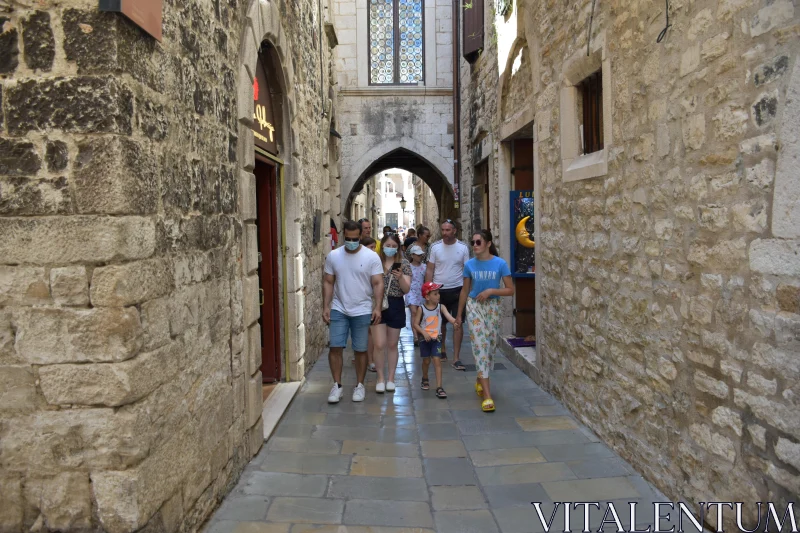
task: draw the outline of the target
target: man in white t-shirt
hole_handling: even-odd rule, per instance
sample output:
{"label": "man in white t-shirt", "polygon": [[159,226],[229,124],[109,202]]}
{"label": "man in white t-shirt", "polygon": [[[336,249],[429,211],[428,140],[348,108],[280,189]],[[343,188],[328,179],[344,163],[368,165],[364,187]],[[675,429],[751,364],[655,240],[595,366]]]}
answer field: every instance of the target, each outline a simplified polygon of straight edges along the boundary
{"label": "man in white t-shirt", "polygon": [[[464,266],[469,259],[469,247],[463,242],[456,239],[456,223],[448,218],[441,225],[442,240],[435,242],[430,246],[427,263],[425,282],[431,282],[442,285],[440,291],[440,303],[446,307],[451,314],[458,313],[458,302],[463,283]],[[452,366],[458,370],[467,370],[459,358],[463,336],[463,328],[454,329],[453,345],[454,349],[454,361]],[[442,359],[447,360],[445,349],[446,331],[447,323],[443,323],[441,332]]]}
{"label": "man in white t-shirt", "polygon": [[343,365],[343,352],[349,332],[356,360],[357,385],[353,392],[352,401],[363,401],[365,397],[364,381],[367,369],[367,344],[370,324],[380,323],[384,288],[383,267],[378,254],[360,244],[361,230],[356,222],[348,221],[343,224],[344,246],[334,250],[326,257],[323,280],[323,319],[330,327],[330,342],[329,361],[334,383],[328,398],[328,403],[338,403],[343,395],[341,380]]}

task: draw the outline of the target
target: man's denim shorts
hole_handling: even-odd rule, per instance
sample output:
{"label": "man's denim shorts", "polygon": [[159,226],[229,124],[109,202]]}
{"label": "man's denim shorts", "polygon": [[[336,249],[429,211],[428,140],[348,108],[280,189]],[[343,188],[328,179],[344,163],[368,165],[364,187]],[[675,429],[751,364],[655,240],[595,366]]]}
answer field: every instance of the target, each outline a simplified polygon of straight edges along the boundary
{"label": "man's denim shorts", "polygon": [[334,348],[343,347],[347,346],[348,331],[352,342],[352,347],[355,352],[366,352],[368,344],[368,334],[372,316],[370,314],[355,316],[348,316],[336,310],[331,310],[330,319],[330,346]]}

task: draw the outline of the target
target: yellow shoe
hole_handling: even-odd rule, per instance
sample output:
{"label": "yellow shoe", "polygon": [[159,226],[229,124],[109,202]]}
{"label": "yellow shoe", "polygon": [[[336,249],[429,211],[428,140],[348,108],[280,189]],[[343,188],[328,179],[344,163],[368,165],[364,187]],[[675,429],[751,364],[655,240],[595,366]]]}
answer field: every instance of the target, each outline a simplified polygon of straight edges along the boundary
{"label": "yellow shoe", "polygon": [[491,412],[495,411],[495,406],[492,399],[487,399],[482,402],[482,411],[487,412]]}
{"label": "yellow shoe", "polygon": [[477,382],[475,384],[475,390],[478,396],[482,398],[483,396],[483,389],[481,384]]}

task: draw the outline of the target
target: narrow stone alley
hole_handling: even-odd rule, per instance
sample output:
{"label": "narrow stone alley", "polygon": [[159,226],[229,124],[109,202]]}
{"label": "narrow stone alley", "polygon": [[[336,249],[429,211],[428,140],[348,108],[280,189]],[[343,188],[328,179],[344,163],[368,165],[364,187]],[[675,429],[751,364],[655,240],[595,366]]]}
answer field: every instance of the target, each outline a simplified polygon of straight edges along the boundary
{"label": "narrow stone alley", "polygon": [[[375,394],[375,374],[368,372],[366,401],[354,404],[349,397],[356,378],[353,365],[347,363],[343,381],[347,393],[339,404],[326,403],[331,377],[326,358],[319,359],[276,429],[207,526],[206,533],[334,532],[339,533],[456,533],[479,532],[526,533],[543,531],[532,502],[539,502],[548,521],[555,502],[612,501],[628,515],[628,502],[638,502],[637,519],[643,524],[652,523],[651,501],[668,501],[556,401],[500,354],[492,378],[496,413],[483,413],[474,391],[474,366],[462,373],[445,364],[443,383],[449,398],[436,399],[433,389],[425,391],[420,388],[421,362],[408,327],[401,334],[396,393]],[[467,334],[462,358],[467,364],[474,363]],[[571,522],[582,525],[582,509],[572,511]],[[595,530],[602,519],[602,511],[589,516]],[[555,517],[554,527],[564,529],[561,511]],[[352,352],[345,352],[345,361],[350,361]]]}

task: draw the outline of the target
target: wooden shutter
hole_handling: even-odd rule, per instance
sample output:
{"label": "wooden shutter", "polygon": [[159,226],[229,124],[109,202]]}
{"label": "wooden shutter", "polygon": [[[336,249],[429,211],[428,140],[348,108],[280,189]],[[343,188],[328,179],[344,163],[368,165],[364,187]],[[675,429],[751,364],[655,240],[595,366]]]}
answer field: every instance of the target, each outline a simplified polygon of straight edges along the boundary
{"label": "wooden shutter", "polygon": [[476,60],[479,52],[484,47],[484,0],[461,0],[462,4],[463,26],[463,56],[470,62]]}

